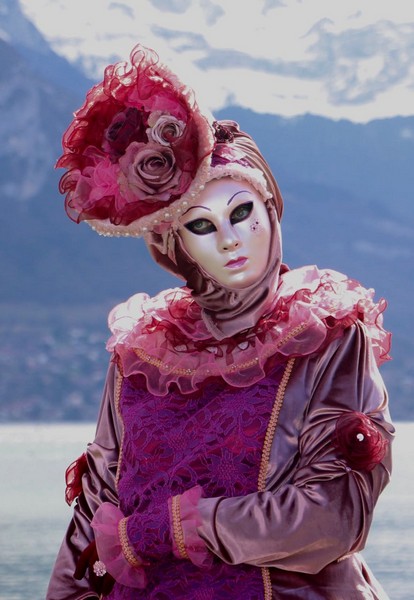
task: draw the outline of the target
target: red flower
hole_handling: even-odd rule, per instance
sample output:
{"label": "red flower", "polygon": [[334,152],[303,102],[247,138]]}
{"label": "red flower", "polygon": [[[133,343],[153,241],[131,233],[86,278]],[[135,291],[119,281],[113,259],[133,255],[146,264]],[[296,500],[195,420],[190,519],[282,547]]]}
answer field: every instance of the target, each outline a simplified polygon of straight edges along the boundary
{"label": "red flower", "polygon": [[132,107],[129,107],[115,114],[108,128],[104,131],[102,143],[102,149],[107,152],[113,163],[123,155],[131,142],[144,140],[147,141],[145,130],[146,120],[149,114]]}
{"label": "red flower", "polygon": [[63,137],[63,154],[55,165],[68,170],[60,179],[60,192],[66,195],[65,205],[69,217],[75,221],[108,219],[113,225],[127,225],[140,218],[165,208],[188,191],[201,166],[212,149],[211,128],[208,121],[201,115],[192,94],[167,68],[158,63],[158,55],[139,45],[131,52],[130,63],[117,63],[106,68],[103,81],[88,91],[84,105],[78,110]]}
{"label": "red flower", "polygon": [[370,471],[383,460],[387,450],[388,442],[367,415],[357,412],[350,412],[342,415],[338,418],[334,434],[334,444],[343,456],[348,464],[353,469]]}
{"label": "red flower", "polygon": [[70,464],[66,471],[65,476],[66,485],[65,498],[68,505],[71,505],[74,500],[78,497],[82,490],[82,475],[87,472],[88,469],[86,453],[83,453],[77,460]]}

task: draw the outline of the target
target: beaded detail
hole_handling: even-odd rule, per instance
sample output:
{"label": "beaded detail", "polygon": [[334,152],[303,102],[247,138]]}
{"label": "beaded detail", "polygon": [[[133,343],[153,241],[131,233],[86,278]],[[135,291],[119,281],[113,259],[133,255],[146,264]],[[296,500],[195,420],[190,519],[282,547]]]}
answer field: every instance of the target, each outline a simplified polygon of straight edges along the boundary
{"label": "beaded detail", "polygon": [[180,499],[181,495],[177,495],[172,497],[172,507],[173,525],[174,535],[177,546],[180,556],[184,559],[188,559],[189,557],[185,547],[184,537],[181,522]]}
{"label": "beaded detail", "polygon": [[93,571],[97,577],[102,577],[107,573],[106,566],[102,561],[98,560],[94,562],[93,567]]}
{"label": "beaded detail", "polygon": [[119,534],[119,538],[121,542],[122,550],[125,557],[130,564],[135,567],[141,567],[142,562],[137,559],[134,552],[129,543],[127,532],[127,518],[119,520],[118,530]]}

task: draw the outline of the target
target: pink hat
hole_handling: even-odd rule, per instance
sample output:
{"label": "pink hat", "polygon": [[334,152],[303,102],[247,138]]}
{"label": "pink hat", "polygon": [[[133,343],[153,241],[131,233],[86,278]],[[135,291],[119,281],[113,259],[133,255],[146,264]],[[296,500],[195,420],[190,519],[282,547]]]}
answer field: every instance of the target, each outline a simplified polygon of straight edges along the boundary
{"label": "pink hat", "polygon": [[[187,87],[166,67],[160,63],[155,52],[138,44],[131,52],[130,61],[108,66],[105,70],[103,81],[88,91],[84,105],[78,110],[63,137],[63,154],[55,164],[68,170],[60,179],[60,191],[66,195],[65,206],[68,216],[75,222],[85,221],[100,234],[110,236],[142,236],[155,231],[159,233],[178,226],[180,217],[196,200],[199,193],[210,179],[228,176],[238,179],[246,179],[260,192],[264,199],[273,198],[280,218],[282,201],[276,184],[264,160],[251,138],[239,130],[236,122],[216,122],[211,116],[202,114],[195,100],[193,91]],[[248,160],[253,148],[253,160]]]}

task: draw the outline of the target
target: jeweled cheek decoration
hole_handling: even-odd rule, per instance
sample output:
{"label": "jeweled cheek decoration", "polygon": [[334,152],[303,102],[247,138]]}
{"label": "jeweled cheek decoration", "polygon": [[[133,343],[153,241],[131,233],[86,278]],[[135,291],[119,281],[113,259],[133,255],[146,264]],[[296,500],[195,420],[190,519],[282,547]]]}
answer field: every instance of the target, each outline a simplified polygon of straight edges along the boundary
{"label": "jeweled cheek decoration", "polygon": [[259,221],[256,219],[255,219],[250,226],[250,230],[253,232],[257,232],[261,230],[261,227]]}

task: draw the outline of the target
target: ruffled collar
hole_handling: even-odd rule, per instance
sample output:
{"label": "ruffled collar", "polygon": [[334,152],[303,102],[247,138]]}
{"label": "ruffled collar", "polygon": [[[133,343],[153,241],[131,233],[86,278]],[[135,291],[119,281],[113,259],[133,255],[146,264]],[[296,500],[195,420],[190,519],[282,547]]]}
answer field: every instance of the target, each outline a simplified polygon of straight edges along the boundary
{"label": "ruffled collar", "polygon": [[306,356],[322,350],[334,339],[340,337],[345,329],[358,320],[363,322],[371,339],[377,364],[389,360],[390,334],[382,328],[382,314],[386,307],[385,299],[374,303],[374,290],[364,288],[359,282],[333,270],[320,270],[313,265],[285,272],[281,277],[276,300],[271,313],[261,317],[255,326],[232,337],[218,341],[212,337],[201,318],[200,308],[191,296],[191,291],[185,287],[166,290],[151,298],[146,294],[137,294],[111,311],[108,321],[112,334],[107,344],[107,350],[113,353],[124,375],[128,377],[136,375],[144,376],[148,390],[155,395],[166,395],[173,384],[184,394],[195,392],[208,378],[221,378],[229,385],[241,388],[251,385],[266,376],[267,366],[274,361],[282,361],[294,356]]}

